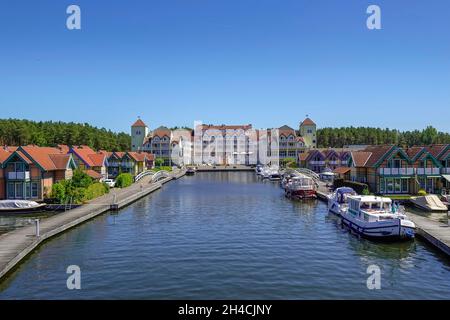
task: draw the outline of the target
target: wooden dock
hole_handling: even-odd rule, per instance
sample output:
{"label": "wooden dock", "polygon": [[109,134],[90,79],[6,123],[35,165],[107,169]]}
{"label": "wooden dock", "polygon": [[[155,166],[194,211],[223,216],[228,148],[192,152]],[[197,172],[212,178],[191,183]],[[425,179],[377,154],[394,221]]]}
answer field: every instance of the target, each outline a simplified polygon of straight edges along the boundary
{"label": "wooden dock", "polygon": [[185,171],[173,172],[170,177],[165,178],[155,183],[150,183],[150,177],[146,177],[129,187],[120,190],[112,189],[110,193],[101,197],[97,198],[78,208],[44,219],[39,222],[40,226],[40,234],[38,238],[36,235],[36,226],[30,226],[17,229],[0,236],[0,279],[13,269],[21,260],[29,254],[44,241],[71,228],[76,226],[110,210],[111,208],[120,209],[145,196],[161,188],[163,184],[173,179],[178,179],[184,175]]}
{"label": "wooden dock", "polygon": [[[427,217],[412,213],[408,212],[407,215],[416,225],[416,233],[423,238],[449,256],[450,256],[450,227],[449,225],[431,217]],[[434,213],[432,216],[434,217]]]}

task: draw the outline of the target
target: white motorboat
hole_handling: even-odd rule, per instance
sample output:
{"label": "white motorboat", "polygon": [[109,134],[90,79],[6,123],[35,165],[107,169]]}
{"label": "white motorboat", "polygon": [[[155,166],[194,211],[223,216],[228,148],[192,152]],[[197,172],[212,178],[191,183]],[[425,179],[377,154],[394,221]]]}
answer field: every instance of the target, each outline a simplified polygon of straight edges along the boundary
{"label": "white motorboat", "polygon": [[38,203],[34,201],[24,200],[0,200],[0,213],[25,213],[43,210],[45,210],[46,204],[44,203]]}
{"label": "white motorboat", "polygon": [[348,187],[340,187],[335,190],[332,194],[328,196],[328,210],[333,213],[337,215],[340,215],[348,210],[348,196],[354,195],[358,195],[357,194],[352,188]]}
{"label": "white motorboat", "polygon": [[425,195],[427,196],[411,197],[410,201],[417,207],[422,210],[429,211],[442,212],[446,212],[448,211],[448,207],[440,200],[438,196],[434,195]]}
{"label": "white motorboat", "polygon": [[262,174],[263,166],[261,165],[257,165],[255,169],[255,173],[258,175],[261,175]]}
{"label": "white motorboat", "polygon": [[348,211],[341,212],[342,222],[356,232],[366,237],[376,239],[409,239],[414,238],[415,232],[415,224],[407,218],[405,214],[401,212],[399,207],[392,204],[392,200],[389,198],[373,196],[348,196]]}
{"label": "white motorboat", "polygon": [[317,198],[316,192],[316,188],[315,183],[313,179],[303,174],[299,174],[291,178],[287,183],[285,187],[285,194],[287,197],[300,199]]}
{"label": "white motorboat", "polygon": [[281,176],[278,170],[274,169],[270,170],[269,176],[269,180],[273,181],[277,181],[281,180]]}

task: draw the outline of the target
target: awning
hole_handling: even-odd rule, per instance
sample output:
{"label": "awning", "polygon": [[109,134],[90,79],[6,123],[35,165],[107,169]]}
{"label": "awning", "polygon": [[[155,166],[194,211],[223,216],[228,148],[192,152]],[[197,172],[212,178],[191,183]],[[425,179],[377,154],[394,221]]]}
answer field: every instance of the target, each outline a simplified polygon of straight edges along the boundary
{"label": "awning", "polygon": [[443,175],[441,176],[449,182],[450,182],[450,175],[446,174],[448,175]]}

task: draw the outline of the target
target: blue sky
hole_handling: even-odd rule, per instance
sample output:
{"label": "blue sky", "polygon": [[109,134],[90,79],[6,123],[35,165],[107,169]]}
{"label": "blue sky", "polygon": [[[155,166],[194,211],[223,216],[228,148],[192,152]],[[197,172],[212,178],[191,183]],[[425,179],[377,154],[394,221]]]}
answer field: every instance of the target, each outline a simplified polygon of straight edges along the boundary
{"label": "blue sky", "polygon": [[[444,131],[450,131],[450,0],[372,0],[196,0],[98,1],[72,0],[0,1],[0,118],[19,118],[84,122],[118,131],[127,131],[138,115],[152,128],[162,124],[170,126],[193,125],[194,119],[208,123],[251,123],[256,127],[273,127],[287,124],[295,127],[308,113],[320,127],[355,125],[385,127],[404,129],[421,129],[430,124]],[[82,30],[70,31],[66,29],[66,7],[71,4],[80,5],[82,12]],[[369,4],[378,4],[382,11],[382,30],[371,31],[366,28],[366,10]]]}

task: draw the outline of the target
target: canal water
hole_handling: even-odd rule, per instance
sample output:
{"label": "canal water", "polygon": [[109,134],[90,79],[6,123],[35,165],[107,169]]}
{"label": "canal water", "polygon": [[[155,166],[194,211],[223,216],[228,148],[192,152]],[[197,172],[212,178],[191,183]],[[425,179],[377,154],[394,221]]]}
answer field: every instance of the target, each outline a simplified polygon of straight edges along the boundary
{"label": "canal water", "polygon": [[[278,184],[259,180],[252,172],[242,173],[200,173],[168,183],[160,190],[117,213],[103,215],[47,242],[21,264],[0,286],[0,299],[74,299],[123,299],[378,299],[450,299],[450,264],[447,258],[420,240],[400,243],[376,243],[358,238],[342,227],[338,219],[327,212],[325,203],[317,201],[296,202],[286,199]],[[68,290],[66,284],[67,277],[66,270],[69,265],[78,265],[81,270],[81,290]],[[367,267],[377,265],[381,271],[381,290],[367,289]]]}

